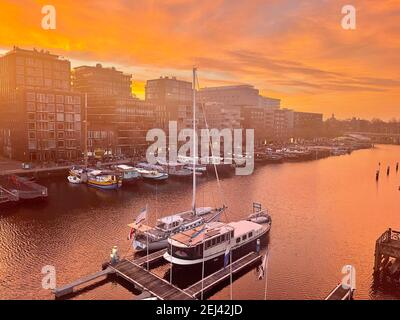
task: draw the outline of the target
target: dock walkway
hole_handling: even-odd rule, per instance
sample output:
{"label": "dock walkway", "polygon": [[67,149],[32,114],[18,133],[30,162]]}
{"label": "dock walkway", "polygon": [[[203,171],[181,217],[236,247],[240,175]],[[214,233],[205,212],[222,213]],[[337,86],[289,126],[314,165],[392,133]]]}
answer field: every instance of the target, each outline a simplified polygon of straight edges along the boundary
{"label": "dock walkway", "polygon": [[245,256],[233,262],[232,263],[232,267],[229,265],[222,269],[221,269],[196,283],[183,291],[196,298],[201,296],[202,292],[204,293],[210,290],[225,280],[230,277],[231,270],[233,276],[245,268],[258,262],[262,261],[262,256],[254,252],[251,252]]}
{"label": "dock walkway", "polygon": [[109,267],[115,271],[115,273],[131,283],[145,291],[147,291],[157,298],[161,300],[194,300],[194,298],[184,291],[171,284],[165,280],[139,266],[131,261],[127,260],[123,260],[115,265]]}
{"label": "dock walkway", "polygon": [[210,290],[220,284],[225,280],[230,277],[230,270],[233,276],[242,270],[262,260],[262,256],[254,252],[252,252],[234,262],[223,269],[217,271],[186,289],[181,289],[155,274],[146,268],[147,262],[151,264],[161,260],[166,250],[160,250],[149,255],[135,259],[133,255],[124,259],[119,262],[110,265],[104,270],[91,275],[86,276],[60,288],[55,289],[54,293],[57,298],[73,293],[75,288],[82,285],[104,276],[114,274],[122,278],[145,292],[147,292],[152,296],[160,300],[194,300],[199,298],[201,294]]}
{"label": "dock walkway", "polygon": [[74,282],[59,288],[54,289],[53,292],[57,298],[73,293],[75,288],[79,286],[81,286],[97,279],[104,276],[108,276],[110,274],[114,272],[114,270],[110,268],[106,268],[108,269],[103,270],[91,275],[86,276],[75,281]]}
{"label": "dock walkway", "polygon": [[143,266],[147,264],[147,262],[150,264],[157,262],[163,259],[163,255],[165,254],[167,250],[165,249],[163,249],[150,254],[147,256],[142,257],[135,259],[135,257],[133,255],[125,258],[125,260],[128,260],[139,266]]}
{"label": "dock walkway", "polygon": [[339,284],[328,296],[325,300],[351,300],[353,297],[353,290],[350,288],[345,288],[341,285],[343,284]]}

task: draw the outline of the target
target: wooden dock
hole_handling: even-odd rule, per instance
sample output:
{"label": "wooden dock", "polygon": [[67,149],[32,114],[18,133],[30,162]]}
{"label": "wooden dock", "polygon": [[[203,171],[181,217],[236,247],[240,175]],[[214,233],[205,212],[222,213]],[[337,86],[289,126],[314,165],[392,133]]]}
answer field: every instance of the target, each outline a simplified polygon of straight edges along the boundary
{"label": "wooden dock", "polygon": [[4,204],[10,202],[17,202],[19,199],[18,193],[15,191],[10,191],[4,188],[0,185],[0,204]]}
{"label": "wooden dock", "polygon": [[149,264],[149,265],[163,260],[163,256],[166,252],[168,250],[164,249],[163,249],[150,254],[148,256],[144,256],[139,258],[134,259],[136,258],[133,256],[125,258],[125,260],[126,260],[130,261],[139,266],[146,266],[148,262]]}
{"label": "wooden dock", "polygon": [[327,297],[325,300],[352,300],[353,298],[354,290],[353,290],[350,288],[344,288],[342,284],[339,284]]}
{"label": "wooden dock", "polygon": [[384,270],[389,262],[390,258],[400,260],[400,232],[392,230],[393,229],[389,229],[383,233],[376,242],[375,249],[375,255],[374,272],[375,274],[379,273]]}
{"label": "wooden dock", "polygon": [[194,298],[184,291],[166,281],[166,280],[161,278],[147,270],[128,260],[124,260],[110,267],[115,271],[115,273],[131,283],[145,291],[149,292],[152,296],[156,297],[161,300],[194,300]]}
{"label": "wooden dock", "polygon": [[215,287],[230,277],[230,273],[232,270],[232,275],[236,274],[247,267],[256,263],[261,262],[262,256],[254,252],[251,252],[245,256],[233,262],[232,263],[232,267],[229,265],[223,269],[221,269],[196,283],[184,290],[186,293],[195,298],[199,298],[203,294]]}
{"label": "wooden dock", "polygon": [[80,287],[101,277],[114,274],[129,282],[149,295],[160,300],[194,300],[199,298],[201,294],[206,292],[217,286],[230,277],[230,272],[232,269],[232,276],[238,273],[242,270],[262,260],[262,256],[253,252],[232,263],[232,268],[229,264],[226,268],[217,271],[186,289],[181,289],[148,270],[147,269],[147,263],[150,265],[155,263],[161,261],[166,250],[160,250],[149,255],[135,259],[133,256],[124,259],[114,264],[111,264],[104,270],[77,280],[69,284],[54,290],[54,293],[57,298],[73,293],[76,287]]}
{"label": "wooden dock", "polygon": [[74,282],[59,288],[54,289],[53,292],[56,298],[59,298],[66,295],[71,294],[74,292],[75,288],[83,285],[93,281],[101,277],[108,276],[108,275],[113,273],[114,271],[111,267],[106,269],[98,272],[91,275],[86,276],[75,281]]}

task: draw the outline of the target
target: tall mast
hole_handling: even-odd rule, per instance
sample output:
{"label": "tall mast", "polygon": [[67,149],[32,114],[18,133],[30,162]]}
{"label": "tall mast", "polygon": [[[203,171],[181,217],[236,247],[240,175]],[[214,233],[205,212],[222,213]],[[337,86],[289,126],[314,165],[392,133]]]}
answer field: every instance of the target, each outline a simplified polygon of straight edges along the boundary
{"label": "tall mast", "polygon": [[193,214],[196,214],[196,153],[196,144],[197,146],[196,139],[196,76],[197,68],[194,67],[193,70],[193,189],[192,206]]}
{"label": "tall mast", "polygon": [[88,104],[88,97],[86,92],[85,95],[85,104],[84,108],[85,112],[85,116],[84,123],[85,121],[84,143],[84,154],[85,168],[89,167],[88,166],[88,110],[87,112]]}

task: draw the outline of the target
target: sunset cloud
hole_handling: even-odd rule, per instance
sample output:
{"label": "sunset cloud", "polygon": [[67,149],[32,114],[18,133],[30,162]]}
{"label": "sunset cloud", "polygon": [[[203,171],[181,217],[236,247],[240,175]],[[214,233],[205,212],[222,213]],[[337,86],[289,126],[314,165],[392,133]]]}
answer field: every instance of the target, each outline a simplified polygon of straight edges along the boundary
{"label": "sunset cloud", "polygon": [[341,117],[359,116],[368,118],[377,117],[387,118],[399,117],[400,79],[400,3],[395,0],[355,0],[351,3],[357,8],[357,30],[345,31],[341,27],[343,1],[252,0],[248,1],[234,0],[193,1],[189,0],[148,0],[130,1],[126,0],[50,1],[57,8],[57,30],[44,31],[41,27],[41,7],[49,1],[17,0],[0,0],[0,48],[9,49],[14,45],[26,48],[44,48],[67,57],[75,64],[100,62],[118,67],[133,73],[137,95],[143,96],[144,80],[162,75],[175,75],[189,80],[191,65],[199,65],[202,86],[243,83],[255,84],[266,95],[282,98],[284,105],[301,110],[320,111],[328,115],[335,113]]}

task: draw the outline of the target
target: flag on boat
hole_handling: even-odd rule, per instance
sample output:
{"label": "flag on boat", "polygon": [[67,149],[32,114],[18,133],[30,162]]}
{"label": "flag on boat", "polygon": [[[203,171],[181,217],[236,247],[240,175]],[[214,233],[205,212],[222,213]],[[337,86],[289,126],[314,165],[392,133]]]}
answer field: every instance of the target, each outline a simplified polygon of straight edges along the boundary
{"label": "flag on boat", "polygon": [[264,279],[266,275],[266,271],[268,263],[268,261],[269,251],[267,251],[264,256],[262,260],[262,262],[260,266],[259,271],[258,279],[260,280]]}
{"label": "flag on boat", "polygon": [[132,239],[135,232],[135,229],[133,228],[132,227],[128,236],[128,240],[131,240]]}
{"label": "flag on boat", "polygon": [[229,262],[230,254],[231,254],[230,250],[231,250],[230,246],[228,246],[225,252],[224,257],[224,268],[226,268],[228,266]]}
{"label": "flag on boat", "polygon": [[143,208],[137,217],[135,222],[137,225],[141,223],[147,219],[147,207],[145,208]]}

